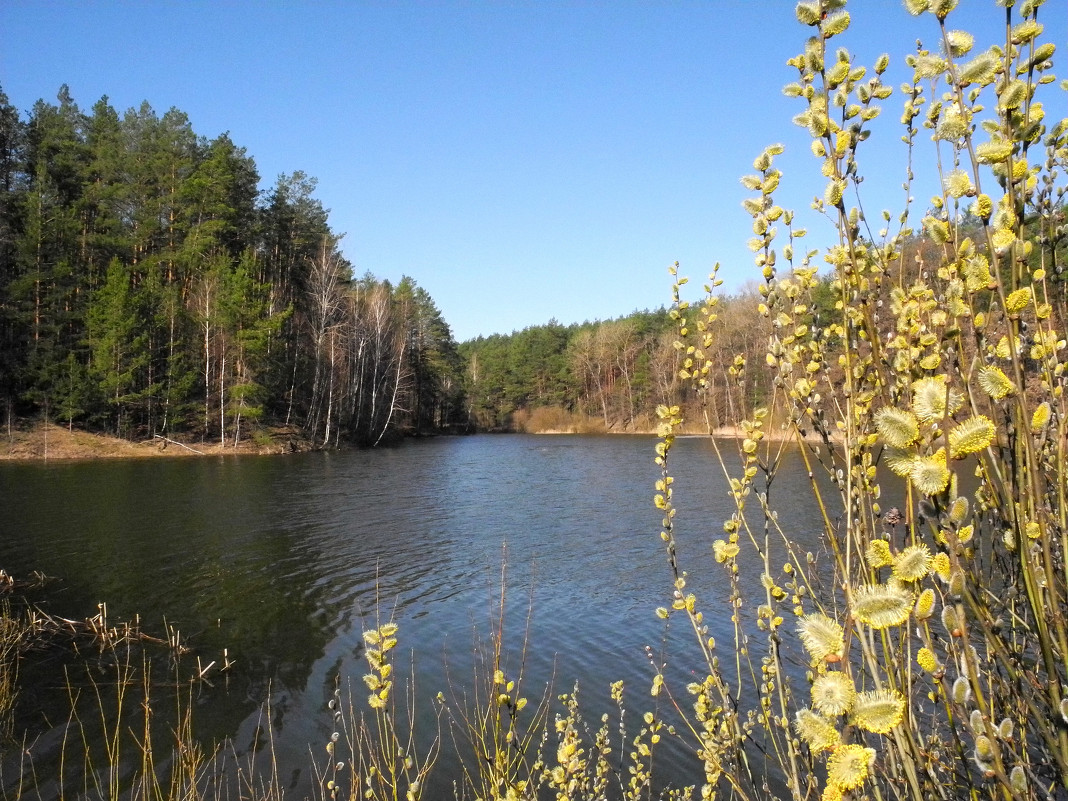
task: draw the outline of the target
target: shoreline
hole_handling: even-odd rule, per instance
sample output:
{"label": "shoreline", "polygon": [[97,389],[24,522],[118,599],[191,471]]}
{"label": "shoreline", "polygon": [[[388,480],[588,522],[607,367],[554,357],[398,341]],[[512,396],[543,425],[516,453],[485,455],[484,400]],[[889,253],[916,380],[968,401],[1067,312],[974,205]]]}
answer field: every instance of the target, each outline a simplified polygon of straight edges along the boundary
{"label": "shoreline", "polygon": [[150,439],[130,440],[99,433],[93,433],[52,424],[38,423],[0,431],[0,461],[25,462],[62,462],[107,459],[132,459],[214,457],[241,455],[277,455],[310,451],[315,448],[297,432],[289,428],[269,431],[269,441],[256,441],[249,437],[236,445],[167,438],[157,435]]}
{"label": "shoreline", "polygon": [[[193,440],[170,439],[157,435],[150,439],[136,441],[49,424],[35,423],[0,432],[0,461],[19,462],[63,462],[108,459],[136,459],[279,455],[309,452],[318,449],[297,430],[290,428],[269,429],[256,439],[248,437],[237,446]],[[738,426],[722,426],[710,433],[685,431],[677,433],[677,437],[739,440],[745,437],[744,431]],[[522,433],[528,433],[539,436],[573,436],[586,433],[564,428]],[[765,431],[765,441],[779,441],[796,439],[793,431]],[[656,436],[655,430],[633,430],[629,431],[601,432],[605,436]]]}
{"label": "shoreline", "polygon": [[[657,436],[655,428],[650,429],[582,431],[571,428],[562,428],[510,433],[526,433],[538,436],[544,435],[557,436],[580,435],[584,434],[598,436]],[[748,436],[742,426],[732,425],[725,425],[713,429],[711,432],[683,427],[675,433],[676,439],[688,438],[693,439],[711,438],[735,440],[742,440]],[[798,438],[792,429],[764,428],[762,441],[779,442]],[[820,443],[823,439],[810,431],[805,437],[805,442]]]}

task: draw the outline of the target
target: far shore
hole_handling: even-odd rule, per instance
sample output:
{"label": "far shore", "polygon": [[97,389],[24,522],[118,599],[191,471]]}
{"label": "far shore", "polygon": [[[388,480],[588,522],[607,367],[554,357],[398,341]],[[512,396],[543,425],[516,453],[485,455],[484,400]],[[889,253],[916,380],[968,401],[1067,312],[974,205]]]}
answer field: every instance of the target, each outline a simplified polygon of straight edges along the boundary
{"label": "far shore", "polygon": [[[684,427],[676,432],[676,438],[693,438],[744,439],[748,436],[742,427],[733,425],[718,426],[710,432],[703,429]],[[605,435],[640,435],[655,436],[655,430],[649,429],[602,430],[581,430],[574,428],[564,428],[521,432],[538,435],[571,435],[582,434]],[[772,427],[764,427],[762,440],[775,442],[797,439],[793,429],[783,429]],[[820,441],[819,436],[810,431],[806,436],[806,440],[812,442]]]}
{"label": "far shore", "polygon": [[[148,439],[130,440],[53,424],[38,423],[0,431],[0,461],[71,461],[105,459],[180,458],[199,456],[259,455],[305,452],[316,449],[313,444],[302,437],[298,430],[282,428],[259,434],[256,438],[246,437],[238,445],[156,436]],[[726,439],[743,439],[745,431],[738,426],[723,426],[713,430],[711,436]],[[527,432],[535,434],[563,436],[597,432],[584,432],[564,428]],[[793,431],[767,430],[764,439],[775,441],[794,438]],[[654,430],[628,430],[608,433],[654,436]],[[683,430],[677,435],[681,437],[708,437],[708,432]]]}

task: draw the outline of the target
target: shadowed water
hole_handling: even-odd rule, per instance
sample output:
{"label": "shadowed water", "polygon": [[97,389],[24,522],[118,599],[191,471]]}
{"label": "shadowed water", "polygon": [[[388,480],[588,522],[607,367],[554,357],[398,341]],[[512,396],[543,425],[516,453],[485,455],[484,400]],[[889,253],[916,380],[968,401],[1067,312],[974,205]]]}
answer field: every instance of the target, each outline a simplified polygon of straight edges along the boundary
{"label": "shadowed water", "polygon": [[[221,659],[223,647],[236,662],[227,680],[199,690],[197,728],[211,739],[233,736],[239,750],[253,746],[260,705],[267,702],[274,726],[277,757],[289,798],[312,794],[309,747],[318,755],[332,728],[325,706],[338,680],[359,682],[366,669],[361,653],[361,629],[373,622],[376,604],[399,623],[401,651],[415,651],[421,709],[429,716],[432,696],[469,685],[475,631],[485,636],[495,626],[503,572],[509,593],[505,640],[514,672],[526,640],[525,688],[536,699],[551,680],[554,695],[579,682],[594,723],[608,707],[608,684],[625,680],[630,712],[653,708],[646,646],[671,654],[671,669],[682,677],[700,669],[682,619],[665,625],[654,609],[670,605],[672,580],[659,536],[660,515],[651,502],[659,470],[653,461],[653,437],[514,436],[433,439],[381,450],[287,456],[0,465],[0,566],[18,576],[36,569],[59,579],[49,590],[46,609],[55,614],[84,619],[105,602],[112,621],[140,615],[147,630],[162,632],[164,620],[182,632],[204,662]],[[724,572],[711,558],[711,547],[733,509],[719,465],[707,439],[679,439],[672,453],[680,560],[692,575],[691,586],[705,603],[711,633],[724,643],[730,642],[729,611],[715,612],[728,593]],[[805,546],[821,522],[797,453],[789,451],[774,489],[773,504],[789,513],[789,533]],[[660,780],[699,782],[699,765],[682,750],[668,747],[659,760]],[[39,731],[48,729],[30,703],[55,715],[31,676],[22,714]],[[443,792],[455,777],[455,765],[445,756],[431,784]]]}

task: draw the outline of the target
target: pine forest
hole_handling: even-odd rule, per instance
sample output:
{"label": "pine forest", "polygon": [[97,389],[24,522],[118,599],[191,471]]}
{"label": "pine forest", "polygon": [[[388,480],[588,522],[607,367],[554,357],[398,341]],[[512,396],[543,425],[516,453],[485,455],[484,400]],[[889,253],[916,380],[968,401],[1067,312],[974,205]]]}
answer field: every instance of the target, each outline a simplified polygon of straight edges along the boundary
{"label": "pine forest", "polygon": [[195,133],[187,116],[175,108],[160,116],[146,103],[121,115],[103,98],[84,114],[64,86],[55,104],[39,100],[25,121],[0,93],[0,393],[7,419],[41,419],[129,438],[176,434],[234,445],[269,426],[289,427],[320,447],[347,441],[374,444],[402,433],[447,430],[464,424],[458,355],[451,333],[429,295],[408,277],[393,285],[369,275],[357,277],[341,253],[326,210],[314,196],[316,180],[296,170],[262,193],[255,160],[225,134],[209,140]]}

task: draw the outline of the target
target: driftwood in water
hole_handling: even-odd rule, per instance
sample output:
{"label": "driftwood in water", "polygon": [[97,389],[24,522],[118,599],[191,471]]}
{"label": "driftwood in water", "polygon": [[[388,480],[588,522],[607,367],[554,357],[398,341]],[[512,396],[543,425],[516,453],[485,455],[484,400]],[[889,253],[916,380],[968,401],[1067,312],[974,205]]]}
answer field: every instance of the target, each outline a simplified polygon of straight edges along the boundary
{"label": "driftwood in water", "polygon": [[155,433],[153,438],[162,440],[164,443],[165,448],[167,443],[176,445],[199,455],[205,455],[204,453],[180,442],[171,439]]}
{"label": "driftwood in water", "polygon": [[[108,618],[106,604],[99,604],[97,614],[83,619],[74,619],[50,614],[31,604],[26,604],[20,612],[14,612],[7,600],[0,613],[0,651],[6,651],[8,656],[36,652],[65,652],[80,657],[98,658],[131,647],[162,649],[176,666],[180,658],[191,653],[179,630],[165,621],[166,638],[154,636],[142,630],[140,618],[113,624]],[[206,665],[198,654],[192,680],[210,684],[209,674],[227,672],[235,665],[224,648],[221,660],[209,660]],[[47,580],[43,574],[35,573],[33,582],[17,582],[5,571],[0,570],[0,597],[11,594],[12,588],[25,588],[31,584],[42,584]]]}
{"label": "driftwood in water", "polygon": [[17,590],[35,589],[43,586],[48,581],[48,577],[39,571],[34,571],[30,580],[18,580],[5,570],[0,569],[0,596],[13,593]]}
{"label": "driftwood in water", "polygon": [[77,650],[82,647],[93,646],[103,649],[126,643],[141,643],[165,647],[177,656],[189,653],[189,649],[183,644],[177,631],[169,629],[169,638],[165,639],[148,634],[141,630],[139,620],[132,622],[126,621],[113,625],[108,622],[106,604],[100,604],[98,613],[91,617],[80,620],[51,615],[35,607],[28,608],[25,620],[26,645],[28,649],[51,646],[65,642]]}

